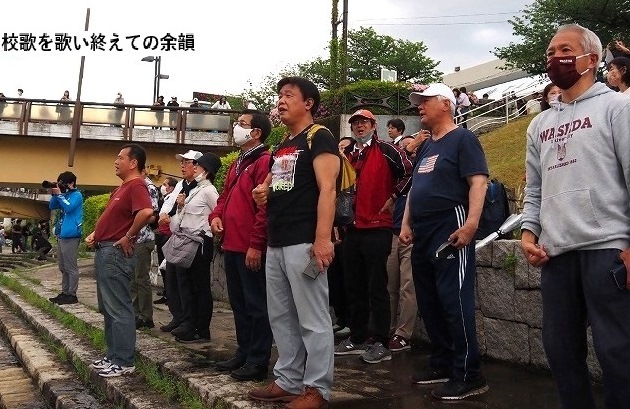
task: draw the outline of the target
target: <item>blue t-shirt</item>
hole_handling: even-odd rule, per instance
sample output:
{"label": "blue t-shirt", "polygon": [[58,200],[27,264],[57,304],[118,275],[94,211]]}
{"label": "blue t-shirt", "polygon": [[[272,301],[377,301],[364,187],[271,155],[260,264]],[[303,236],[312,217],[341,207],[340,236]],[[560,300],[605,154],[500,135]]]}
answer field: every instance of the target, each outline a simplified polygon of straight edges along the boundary
{"label": "blue t-shirt", "polygon": [[428,139],[418,154],[418,159],[413,174],[412,187],[410,193],[410,204],[411,216],[414,221],[431,214],[446,211],[462,204],[468,210],[469,186],[466,178],[478,174],[488,175],[488,169],[483,149],[476,136],[465,128],[458,128],[451,131],[441,138],[437,140]]}

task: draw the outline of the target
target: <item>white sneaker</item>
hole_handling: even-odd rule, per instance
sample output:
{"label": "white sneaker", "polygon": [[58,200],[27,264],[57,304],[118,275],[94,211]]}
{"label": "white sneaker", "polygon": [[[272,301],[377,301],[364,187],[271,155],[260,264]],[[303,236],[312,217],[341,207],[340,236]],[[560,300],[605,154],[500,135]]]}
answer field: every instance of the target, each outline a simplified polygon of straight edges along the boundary
{"label": "white sneaker", "polygon": [[100,371],[101,370],[106,369],[110,367],[112,363],[111,362],[107,357],[103,357],[103,358],[93,361],[91,365],[90,366],[95,369]]}
{"label": "white sneaker", "polygon": [[135,366],[131,366],[125,367],[119,365],[113,364],[108,367],[98,372],[98,375],[105,378],[123,376],[121,375],[130,374],[135,371]]}

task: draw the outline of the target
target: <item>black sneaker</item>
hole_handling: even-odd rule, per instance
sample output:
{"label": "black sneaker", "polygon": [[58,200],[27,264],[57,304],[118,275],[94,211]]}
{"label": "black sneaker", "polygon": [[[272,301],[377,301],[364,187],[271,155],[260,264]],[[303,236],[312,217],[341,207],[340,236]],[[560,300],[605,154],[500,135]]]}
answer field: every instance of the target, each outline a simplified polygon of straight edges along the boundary
{"label": "black sneaker", "polygon": [[61,305],[71,304],[75,304],[78,303],[78,299],[76,296],[68,294],[63,294],[61,298],[56,301],[56,304]]}
{"label": "black sneaker", "polygon": [[217,370],[222,371],[232,371],[242,367],[245,363],[245,361],[236,357],[227,360],[221,361],[216,362],[215,367],[216,365]]}
{"label": "black sneaker", "polygon": [[66,295],[63,293],[61,293],[55,297],[53,297],[49,298],[49,301],[53,303],[57,304],[59,300],[60,300]]}
{"label": "black sneaker", "polygon": [[488,391],[489,387],[485,379],[482,375],[480,375],[474,379],[467,381],[452,379],[445,384],[431,391],[432,396],[438,399],[447,400],[460,400],[470,396],[482,394]]}
{"label": "black sneaker", "polygon": [[261,381],[267,378],[268,372],[268,367],[264,366],[256,365],[252,363],[246,363],[238,369],[234,370],[229,375],[234,379],[241,381],[250,381],[252,380]]}
{"label": "black sneaker", "polygon": [[188,344],[192,343],[196,343],[207,342],[208,340],[204,338],[201,338],[196,332],[190,332],[192,333],[183,334],[178,336],[174,339],[178,342]]}
{"label": "black sneaker", "polygon": [[160,330],[163,332],[170,332],[174,329],[178,327],[180,323],[173,321],[172,321],[168,323],[168,324],[160,326]]}
{"label": "black sneaker", "polygon": [[415,384],[428,385],[426,384],[444,383],[449,381],[452,375],[450,369],[441,369],[428,368],[415,372],[411,377],[411,382]]}
{"label": "black sneaker", "polygon": [[136,320],[136,329],[147,328],[154,328],[154,322],[151,320],[144,320],[139,318],[137,319]]}

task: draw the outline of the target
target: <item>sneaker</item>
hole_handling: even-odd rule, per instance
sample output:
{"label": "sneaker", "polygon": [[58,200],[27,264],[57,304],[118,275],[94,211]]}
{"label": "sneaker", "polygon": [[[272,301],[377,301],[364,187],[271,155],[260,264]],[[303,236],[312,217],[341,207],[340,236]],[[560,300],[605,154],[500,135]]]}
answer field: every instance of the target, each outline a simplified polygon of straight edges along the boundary
{"label": "sneaker", "polygon": [[243,366],[235,370],[231,371],[230,376],[234,379],[241,381],[250,381],[252,380],[261,381],[267,378],[268,374],[268,367],[266,366],[256,365],[252,363],[245,363]]}
{"label": "sneaker", "polygon": [[195,332],[190,332],[192,333],[183,334],[178,336],[174,339],[178,342],[187,344],[196,343],[207,342],[208,340],[201,337]]}
{"label": "sneaker", "polygon": [[488,391],[489,387],[485,379],[482,375],[480,375],[472,380],[467,381],[452,379],[443,385],[431,391],[431,395],[437,399],[450,400],[460,400],[470,396],[482,394]]}
{"label": "sneaker", "polygon": [[411,349],[411,344],[410,346],[409,340],[399,335],[395,335],[390,339],[389,344],[389,350],[393,352],[397,352]]}
{"label": "sneaker", "polygon": [[364,353],[368,347],[367,343],[355,344],[348,338],[343,341],[336,347],[334,351],[334,355],[338,356],[349,355],[360,355]]}
{"label": "sneaker", "polygon": [[139,318],[137,319],[136,320],[136,329],[147,328],[154,328],[155,324],[154,324],[153,320],[144,320]]}
{"label": "sneaker", "polygon": [[415,384],[428,385],[426,384],[444,383],[449,381],[451,377],[451,370],[442,368],[441,369],[428,368],[415,372],[411,377],[411,382]]}
{"label": "sneaker", "polygon": [[49,298],[49,301],[53,303],[57,304],[59,300],[60,300],[66,295],[63,293],[61,293],[55,297],[53,297]]}
{"label": "sneaker", "polygon": [[56,301],[56,304],[61,305],[74,304],[78,303],[78,299],[76,296],[68,294],[64,294],[61,298]]}
{"label": "sneaker", "polygon": [[129,366],[125,367],[113,364],[106,368],[98,372],[99,376],[107,378],[112,377],[116,377],[124,375],[133,373],[135,370],[135,366]]}
{"label": "sneaker", "polygon": [[378,342],[366,348],[368,349],[359,357],[362,361],[373,364],[382,362],[388,360],[392,360],[392,355],[391,351],[384,347],[382,343]]}
{"label": "sneaker", "polygon": [[160,326],[160,330],[164,332],[171,332],[171,331],[179,326],[179,323],[174,321],[172,321],[168,323],[168,324]]}
{"label": "sneaker", "polygon": [[351,332],[351,331],[349,327],[343,327],[334,332],[334,336],[337,337],[346,337],[350,336]]}
{"label": "sneaker", "polygon": [[100,370],[108,368],[112,365],[112,363],[107,357],[103,357],[103,358],[93,361],[91,365],[90,366],[95,369],[100,371]]}

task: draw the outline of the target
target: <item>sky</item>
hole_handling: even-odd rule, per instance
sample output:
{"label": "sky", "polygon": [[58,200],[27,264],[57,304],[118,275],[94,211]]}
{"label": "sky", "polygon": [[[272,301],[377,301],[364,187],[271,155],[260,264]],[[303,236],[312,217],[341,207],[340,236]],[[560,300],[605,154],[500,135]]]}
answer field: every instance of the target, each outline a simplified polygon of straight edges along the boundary
{"label": "sky", "polygon": [[[85,55],[85,62],[81,101],[112,102],[119,91],[130,104],[150,104],[153,93],[154,63],[140,61],[143,57],[161,55],[161,73],[170,77],[160,81],[160,92],[166,100],[175,95],[180,100],[191,100],[193,92],[240,94],[252,84],[255,89],[267,75],[280,71],[283,67],[327,55],[331,29],[331,0],[271,0],[167,1],[161,0],[57,1],[29,0],[4,4],[0,34],[31,34],[39,39],[42,34],[68,33],[81,39],[84,35],[86,11],[90,7],[89,33],[104,34],[108,48],[114,32],[119,35],[121,51],[87,51],[84,45],[81,51],[0,51],[0,91],[8,97],[15,97],[17,88],[24,88],[26,98],[59,99],[67,89],[73,100],[77,94],[81,55]],[[453,72],[455,65],[464,68],[495,59],[492,50],[518,40],[513,34],[508,20],[521,11],[534,0],[449,0],[436,2],[425,0],[349,0],[348,21],[350,30],[371,26],[380,34],[413,41],[423,41],[428,48],[426,55],[440,63],[438,69],[444,73]],[[194,35],[194,50],[165,51],[142,49],[142,39],[153,36],[161,38],[170,33],[175,38],[181,33]],[[137,52],[131,48],[130,36],[139,36]]]}

